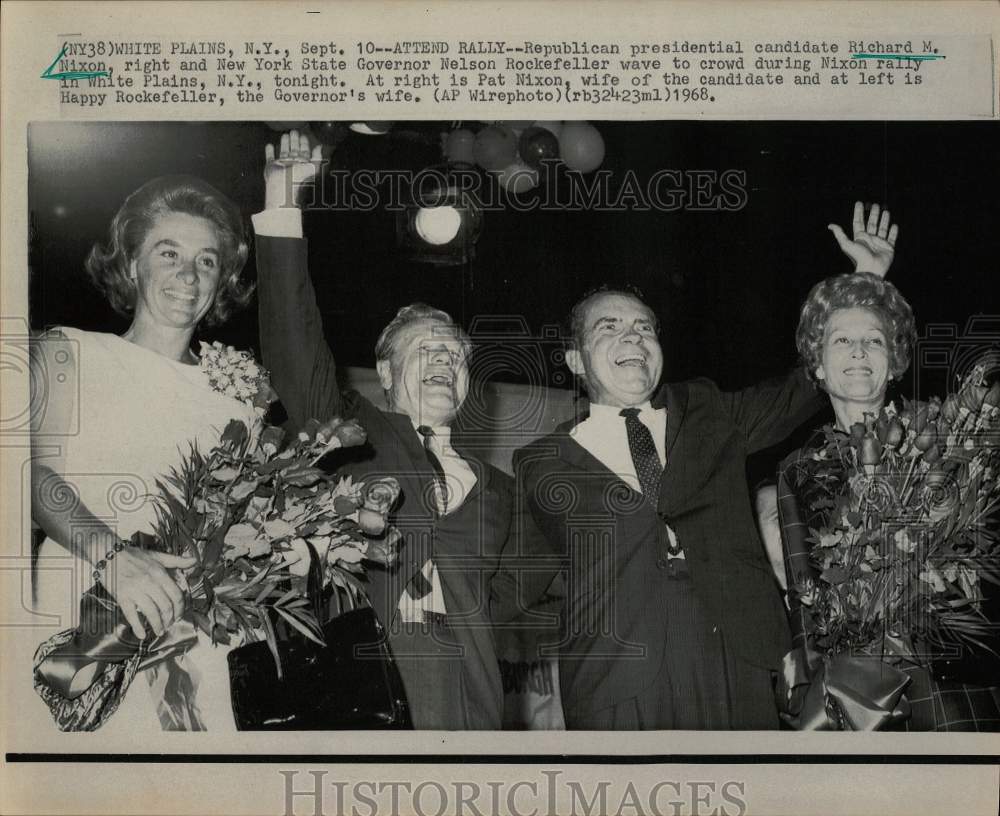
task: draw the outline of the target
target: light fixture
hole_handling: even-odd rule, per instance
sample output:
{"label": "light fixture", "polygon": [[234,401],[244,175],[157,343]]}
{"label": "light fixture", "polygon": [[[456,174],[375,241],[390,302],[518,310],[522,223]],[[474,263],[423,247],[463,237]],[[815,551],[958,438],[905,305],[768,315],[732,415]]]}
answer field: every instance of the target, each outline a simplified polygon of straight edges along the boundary
{"label": "light fixture", "polygon": [[482,208],[468,190],[477,188],[461,175],[472,173],[478,178],[478,172],[467,166],[444,165],[427,168],[413,177],[408,204],[397,214],[397,241],[405,256],[411,260],[441,265],[464,265],[474,257],[475,244],[482,229]]}
{"label": "light fixture", "polygon": [[384,135],[389,132],[395,123],[391,121],[370,121],[368,122],[355,122],[349,125],[349,129],[358,134],[374,136]]}
{"label": "light fixture", "polygon": [[435,207],[422,207],[415,214],[414,225],[418,236],[431,245],[438,246],[447,244],[457,236],[462,225],[462,216],[458,209],[452,206],[439,206]]}

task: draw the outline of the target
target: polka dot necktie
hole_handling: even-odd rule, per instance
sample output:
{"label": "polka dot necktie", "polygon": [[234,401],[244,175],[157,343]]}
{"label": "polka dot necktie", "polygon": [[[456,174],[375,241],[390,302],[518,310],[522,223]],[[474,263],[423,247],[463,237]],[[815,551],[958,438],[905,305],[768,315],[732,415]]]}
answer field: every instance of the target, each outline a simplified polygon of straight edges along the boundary
{"label": "polka dot necktie", "polygon": [[659,489],[663,471],[651,432],[638,418],[639,408],[625,408],[619,414],[625,418],[627,436],[633,463],[645,498],[655,510],[658,503]]}

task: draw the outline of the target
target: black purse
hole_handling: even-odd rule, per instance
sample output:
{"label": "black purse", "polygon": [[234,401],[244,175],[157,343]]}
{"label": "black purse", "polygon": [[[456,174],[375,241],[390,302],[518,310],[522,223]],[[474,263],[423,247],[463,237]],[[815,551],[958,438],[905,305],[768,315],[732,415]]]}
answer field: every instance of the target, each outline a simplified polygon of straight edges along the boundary
{"label": "black purse", "polygon": [[[388,647],[384,629],[370,605],[356,606],[355,596],[349,590],[344,597],[336,587],[322,589],[322,572],[319,559],[310,544],[311,564],[308,576],[308,593],[316,619],[327,621],[321,626],[325,645],[316,643],[274,621],[282,673],[280,679],[269,644],[261,641],[233,649],[228,656],[231,698],[236,725],[239,730],[346,730],[413,729],[401,676]],[[349,603],[349,611],[344,612],[344,599]]]}
{"label": "black purse", "polygon": [[298,635],[277,641],[283,676],[278,678],[274,657],[266,642],[257,642],[233,649],[228,655],[231,697],[238,730],[320,730],[411,729],[412,725],[401,679],[385,640],[383,627],[370,607],[352,609],[332,619],[322,626],[326,647]]}

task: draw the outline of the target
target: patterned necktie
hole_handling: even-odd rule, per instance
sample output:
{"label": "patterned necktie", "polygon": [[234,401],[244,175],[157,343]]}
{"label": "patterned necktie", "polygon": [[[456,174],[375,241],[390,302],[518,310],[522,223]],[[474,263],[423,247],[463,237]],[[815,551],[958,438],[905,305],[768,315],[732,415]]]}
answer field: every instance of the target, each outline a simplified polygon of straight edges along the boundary
{"label": "patterned necktie", "polygon": [[448,491],[446,478],[442,463],[433,449],[433,439],[437,436],[432,428],[425,425],[417,426],[417,431],[423,438],[423,443],[427,459],[434,471],[435,475],[437,502],[440,515],[447,513],[447,503]]}
{"label": "patterned necktie", "polygon": [[629,446],[634,466],[645,498],[655,510],[657,506],[659,490],[663,469],[650,430],[638,418],[639,408],[625,408],[619,414],[624,417]]}
{"label": "patterned necktie", "polygon": [[[448,492],[444,469],[440,460],[432,446],[432,439],[436,436],[434,431],[430,426],[420,425],[416,429],[423,439],[423,444],[426,457],[434,472],[435,490],[438,509],[438,516],[443,515],[447,509],[447,498]],[[432,584],[424,575],[421,570],[415,574],[406,590],[415,601],[427,596],[432,590]]]}

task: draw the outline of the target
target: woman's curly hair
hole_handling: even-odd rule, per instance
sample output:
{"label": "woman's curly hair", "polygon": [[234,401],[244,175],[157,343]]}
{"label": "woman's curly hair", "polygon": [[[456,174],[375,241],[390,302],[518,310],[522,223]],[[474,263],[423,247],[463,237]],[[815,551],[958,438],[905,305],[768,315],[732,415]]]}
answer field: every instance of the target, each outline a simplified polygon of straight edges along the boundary
{"label": "woman's curly hair", "polygon": [[877,315],[881,321],[886,335],[890,375],[894,378],[901,376],[909,367],[912,347],[916,336],[914,319],[911,307],[893,284],[869,273],[850,273],[827,278],[814,286],[802,306],[796,336],[796,347],[810,377],[817,382],[816,371],[822,361],[822,348],[827,324],[831,314],[837,310],[858,307],[868,309]]}
{"label": "woman's curly hair", "polygon": [[147,235],[160,217],[172,213],[182,213],[206,219],[214,225],[220,246],[220,280],[214,303],[204,319],[209,325],[223,322],[235,308],[247,305],[253,290],[253,285],[240,280],[249,252],[242,216],[236,204],[208,183],[194,176],[175,175],[154,178],[128,196],[112,220],[107,245],[95,244],[88,256],[85,266],[90,279],[106,297],[114,310],[127,316],[134,312],[137,293],[135,282],[130,276],[130,265],[137,255]]}

